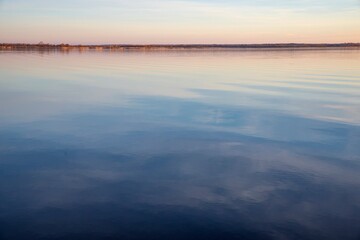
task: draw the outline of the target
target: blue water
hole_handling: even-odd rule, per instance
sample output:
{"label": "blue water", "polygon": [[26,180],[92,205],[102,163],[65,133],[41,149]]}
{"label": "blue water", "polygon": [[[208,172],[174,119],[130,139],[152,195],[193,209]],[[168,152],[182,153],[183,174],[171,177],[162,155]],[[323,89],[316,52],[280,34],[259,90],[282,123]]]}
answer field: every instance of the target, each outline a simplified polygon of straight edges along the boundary
{"label": "blue water", "polygon": [[360,239],[360,50],[348,50],[252,51],[234,51],[72,52],[0,52],[0,240],[35,239],[264,239]]}

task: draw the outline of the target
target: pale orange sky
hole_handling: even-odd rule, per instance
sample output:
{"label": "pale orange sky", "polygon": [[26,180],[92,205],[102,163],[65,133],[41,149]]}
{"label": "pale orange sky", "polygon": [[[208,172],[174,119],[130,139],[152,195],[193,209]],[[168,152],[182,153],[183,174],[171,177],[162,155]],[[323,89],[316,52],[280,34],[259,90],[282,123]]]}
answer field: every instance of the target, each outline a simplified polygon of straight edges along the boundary
{"label": "pale orange sky", "polygon": [[252,43],[295,42],[311,42],[315,43],[330,42],[360,42],[360,5],[359,0],[321,0],[317,1],[301,0],[288,1],[282,0],[275,1],[263,0],[224,1],[210,0],[157,0],[153,1],[143,0],[134,1],[114,0],[66,0],[62,1],[46,0],[0,0],[0,42],[24,42],[37,43],[41,41],[52,43],[134,43]]}

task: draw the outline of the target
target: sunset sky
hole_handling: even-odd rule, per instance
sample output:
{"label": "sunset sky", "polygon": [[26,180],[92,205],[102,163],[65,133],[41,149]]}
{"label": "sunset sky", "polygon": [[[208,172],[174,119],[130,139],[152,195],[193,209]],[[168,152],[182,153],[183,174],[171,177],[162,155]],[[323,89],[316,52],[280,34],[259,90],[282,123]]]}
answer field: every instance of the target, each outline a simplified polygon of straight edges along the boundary
{"label": "sunset sky", "polygon": [[0,0],[0,42],[13,43],[23,42],[36,43],[42,41],[48,43],[94,44],[103,43],[121,43],[140,44],[157,43],[161,44],[170,43],[253,43],[310,42],[316,43],[329,42],[360,42],[360,0],[237,0],[134,0],[130,1],[122,0]]}

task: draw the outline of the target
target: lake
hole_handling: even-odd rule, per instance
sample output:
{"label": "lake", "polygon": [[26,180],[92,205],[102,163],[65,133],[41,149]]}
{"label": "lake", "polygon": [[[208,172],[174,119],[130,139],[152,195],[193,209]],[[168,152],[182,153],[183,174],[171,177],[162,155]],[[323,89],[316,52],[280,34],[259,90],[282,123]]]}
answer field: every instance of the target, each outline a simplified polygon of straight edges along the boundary
{"label": "lake", "polygon": [[70,52],[0,51],[0,240],[35,239],[207,239],[342,239],[360,240],[360,50],[331,49],[327,50],[307,50],[150,51],[98,51]]}

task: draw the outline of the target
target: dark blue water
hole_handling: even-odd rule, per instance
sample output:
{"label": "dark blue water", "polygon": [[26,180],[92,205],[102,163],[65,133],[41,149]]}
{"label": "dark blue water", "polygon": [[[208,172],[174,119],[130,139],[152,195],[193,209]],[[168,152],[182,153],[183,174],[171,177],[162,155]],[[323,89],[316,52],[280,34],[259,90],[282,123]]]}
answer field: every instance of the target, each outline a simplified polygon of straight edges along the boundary
{"label": "dark blue water", "polygon": [[78,53],[0,52],[0,240],[35,239],[293,239],[360,239],[360,50],[308,51],[126,52],[86,52]]}

